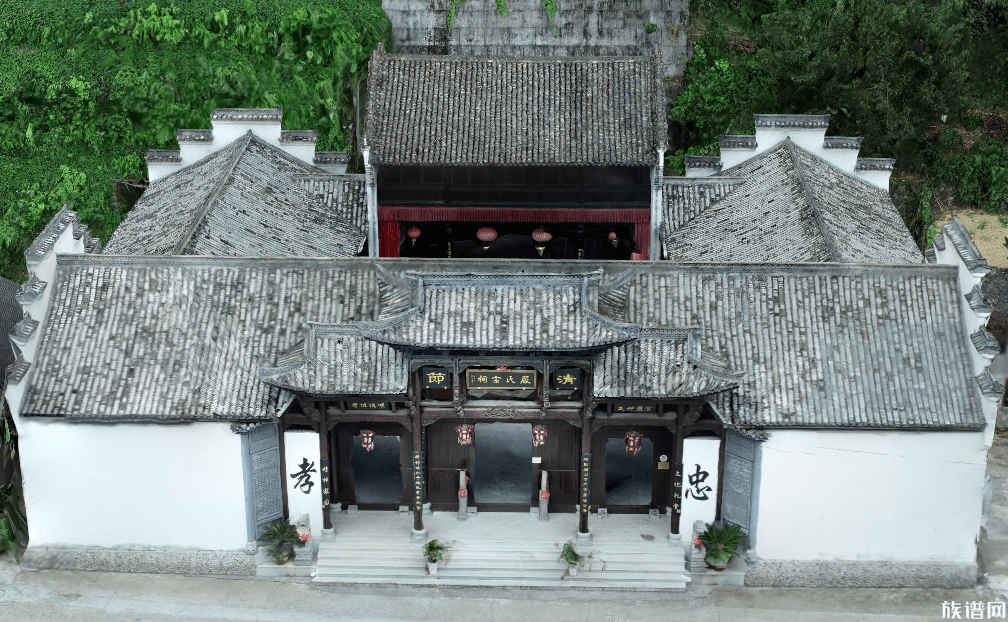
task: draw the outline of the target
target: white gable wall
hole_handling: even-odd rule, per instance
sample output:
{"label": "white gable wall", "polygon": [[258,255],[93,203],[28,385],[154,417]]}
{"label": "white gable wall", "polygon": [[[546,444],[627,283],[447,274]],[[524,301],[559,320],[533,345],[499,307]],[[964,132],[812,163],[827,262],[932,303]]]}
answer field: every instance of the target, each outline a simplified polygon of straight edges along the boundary
{"label": "white gable wall", "polygon": [[981,432],[909,432],[785,430],[772,432],[762,447],[761,485],[759,489],[759,522],[756,549],[759,558],[771,560],[877,560],[975,563],[976,539],[979,524],[986,458]]}
{"label": "white gable wall", "polygon": [[196,547],[202,549],[227,550],[244,549],[246,542],[246,524],[240,436],[231,432],[228,424],[212,422],[183,425],[94,425],[16,417],[31,547],[60,545],[101,546],[130,545]]}

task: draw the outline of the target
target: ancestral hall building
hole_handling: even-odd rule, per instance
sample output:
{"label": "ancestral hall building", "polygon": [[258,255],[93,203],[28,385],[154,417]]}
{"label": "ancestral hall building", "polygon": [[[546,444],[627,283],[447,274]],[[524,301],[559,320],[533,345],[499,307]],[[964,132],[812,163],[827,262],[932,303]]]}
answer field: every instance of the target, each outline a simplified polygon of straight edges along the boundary
{"label": "ancestral hall building", "polygon": [[[340,172],[346,154],[314,153],[314,134],[281,130],[281,110],[214,110],[210,130],[179,130],[180,152],[148,152],[151,185],[103,249],[66,206],[25,253],[32,278],[18,290],[25,317],[10,335],[18,358],[8,371],[7,397],[19,432],[31,540],[27,562],[40,565],[247,573],[256,540],[270,521],[307,514],[338,541],[345,510],[411,513],[413,536],[425,537],[425,512],[458,511],[462,503],[527,519],[547,491],[550,512],[577,514],[576,542],[590,543],[589,520],[624,511],[666,521],[671,551],[688,544],[694,519],[739,524],[748,538],[747,585],[973,585],[986,460],[1002,388],[985,370],[999,347],[983,326],[992,310],[978,293],[987,265],[959,223],[949,224],[922,255],[887,195],[890,161],[858,159],[859,138],[826,137],[828,117],[760,115],[755,137],[725,136],[719,160],[690,160],[685,178],[663,177],[664,128],[660,55],[580,59],[389,55],[379,48],[370,62],[363,176]],[[502,503],[480,497],[486,470],[472,437],[477,425],[493,422],[529,424],[528,498]],[[394,501],[366,502],[354,451],[384,437],[399,438]],[[606,489],[613,439],[632,453],[646,443],[650,488],[641,502],[616,503]],[[694,483],[709,486],[703,498],[681,494]],[[301,485],[313,465],[317,486]]]}

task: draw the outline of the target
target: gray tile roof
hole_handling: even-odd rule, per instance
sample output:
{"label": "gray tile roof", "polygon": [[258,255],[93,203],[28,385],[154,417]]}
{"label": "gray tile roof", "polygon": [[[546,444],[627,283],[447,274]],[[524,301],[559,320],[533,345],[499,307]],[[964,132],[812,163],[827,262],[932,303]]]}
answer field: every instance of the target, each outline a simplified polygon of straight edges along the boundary
{"label": "gray tile roof", "polygon": [[974,384],[971,347],[963,325],[956,268],[948,266],[893,266],[824,264],[756,265],[681,264],[673,267],[640,266],[632,282],[628,319],[648,325],[673,325],[695,315],[704,327],[702,348],[746,372],[738,389],[722,399],[722,414],[741,427],[845,427],[982,429],[984,418]]}
{"label": "gray tile roof", "polygon": [[969,235],[965,227],[958,220],[954,214],[951,222],[943,226],[941,235],[934,237],[935,245],[940,251],[945,249],[946,236],[962,259],[968,269],[986,274],[990,271],[990,267]]}
{"label": "gray tile roof", "polygon": [[306,190],[320,199],[327,211],[347,223],[355,225],[362,238],[366,238],[368,230],[365,174],[313,174],[305,175],[297,174],[292,177]]}
{"label": "gray tile roof", "polygon": [[782,114],[754,114],[755,126],[766,128],[794,128],[817,129],[827,129],[829,124],[830,115],[804,115]]}
{"label": "gray tile roof", "polygon": [[179,129],[177,132],[177,142],[182,143],[213,143],[213,134],[212,129]]}
{"label": "gray tile roof", "polygon": [[301,347],[292,351],[300,356],[294,360],[278,360],[274,366],[262,366],[259,376],[266,384],[313,396],[354,395],[358,396],[385,395],[405,395],[409,376],[407,351],[363,337],[358,326],[310,324],[307,336]]}
{"label": "gray tile roof", "polygon": [[643,329],[637,339],[607,349],[594,358],[594,396],[602,398],[684,398],[708,395],[737,387],[743,374],[730,370],[726,362],[705,353],[694,357],[694,342],[700,338],[700,330],[680,329]]}
{"label": "gray tile roof", "polygon": [[719,156],[700,156],[686,155],[684,162],[685,169],[711,170],[718,173],[722,168],[721,160]]}
{"label": "gray tile roof", "polygon": [[859,150],[863,141],[863,137],[848,137],[828,136],[824,138],[824,149],[840,149]]}
{"label": "gray tile roof", "polygon": [[270,123],[277,122],[282,122],[283,114],[283,108],[277,108],[253,109],[243,108],[223,108],[211,110],[211,120],[228,121],[245,121],[266,122]]}
{"label": "gray tile roof", "polygon": [[[418,347],[543,350],[586,344],[598,354],[618,357],[639,347],[646,372],[627,379],[642,391],[723,390],[737,380],[739,386],[714,398],[720,412],[732,426],[743,428],[794,427],[924,429],[981,429],[985,423],[977,387],[991,394],[999,388],[973,375],[972,346],[963,324],[957,269],[951,266],[824,264],[677,264],[670,262],[563,262],[451,260],[181,257],[59,256],[51,309],[41,328],[39,351],[26,380],[25,415],[61,416],[76,420],[147,420],[264,419],[275,415],[280,391],[261,382],[259,363],[278,368],[298,363],[306,323],[355,324],[363,338]],[[319,333],[313,356],[290,378],[324,391],[397,383],[395,374],[371,373],[395,361],[336,352],[329,336]],[[673,333],[645,327],[697,326],[692,353],[703,374],[688,365],[673,373],[675,338],[646,343],[651,337]],[[395,317],[375,323],[380,303],[401,304],[401,282],[421,281],[414,305]],[[600,277],[599,308],[622,310],[621,324],[593,313],[581,293]],[[357,361],[360,384],[339,386],[343,360]],[[615,367],[601,370],[603,388],[620,372]],[[642,334],[645,342],[630,348],[616,348]],[[547,272],[568,276],[527,276]],[[328,352],[339,364],[329,368]],[[610,273],[590,273],[601,266]]]}
{"label": "gray tile roof", "polygon": [[293,178],[298,175],[325,175],[321,171],[260,140],[250,132],[225,148],[150,185],[110,239],[106,252],[112,254],[144,254],[148,255],[189,254],[240,256],[313,256],[327,257],[354,256],[359,252],[365,239],[367,226],[362,194],[344,193],[335,209],[304,189],[303,183]]}
{"label": "gray tile roof", "polygon": [[923,263],[923,257],[887,193],[815,156],[786,139],[762,154],[705,180],[713,184],[717,178],[745,179],[745,183],[734,183],[716,204],[711,192],[682,192],[674,184],[687,184],[691,180],[670,182],[666,179],[665,217],[661,234],[666,258],[683,261]]}
{"label": "gray tile roof", "polygon": [[177,150],[148,149],[144,153],[146,162],[171,162],[176,163],[181,162],[181,152]]}
{"label": "gray tile roof", "polygon": [[[0,275],[0,330],[5,334],[9,334],[22,321],[25,314],[15,297],[19,285]],[[15,355],[9,340],[1,340],[0,345],[0,370],[4,370],[15,361]]]}
{"label": "gray tile roof", "polygon": [[597,281],[603,274],[599,271],[582,275],[528,274],[496,275],[462,274],[408,274],[415,287],[417,304],[398,316],[361,324],[362,333],[375,341],[418,348],[461,349],[511,351],[589,350],[632,339],[638,332],[641,326],[616,322],[600,315],[586,304],[584,292],[590,281]]}
{"label": "gray tile roof", "polygon": [[274,416],[279,390],[261,383],[257,364],[291,348],[304,334],[305,322],[343,323],[372,318],[378,289],[372,265],[368,261],[294,258],[154,257],[59,256],[52,303],[26,389],[23,411],[26,415],[61,416],[76,420],[153,420],[266,419]]}
{"label": "gray tile roof", "polygon": [[869,170],[880,171],[891,171],[894,169],[895,159],[887,158],[858,158],[856,162],[855,169],[857,171]]}
{"label": "gray tile roof", "polygon": [[365,132],[372,164],[449,165],[650,165],[657,161],[657,150],[666,148],[667,136],[661,62],[655,45],[647,56],[546,58],[386,54],[379,44],[369,63],[367,114]]}

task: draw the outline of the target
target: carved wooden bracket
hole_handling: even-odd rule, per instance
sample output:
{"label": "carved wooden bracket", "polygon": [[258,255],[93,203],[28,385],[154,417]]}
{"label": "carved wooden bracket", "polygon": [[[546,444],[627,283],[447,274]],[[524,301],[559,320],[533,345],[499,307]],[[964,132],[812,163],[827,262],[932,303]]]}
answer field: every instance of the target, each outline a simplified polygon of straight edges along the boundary
{"label": "carved wooden bracket", "polygon": [[313,422],[317,424],[321,422],[321,412],[310,403],[299,398],[298,401],[302,410]]}
{"label": "carved wooden bracket", "polygon": [[592,423],[591,428],[592,433],[596,432],[602,427],[606,424],[607,420],[598,418],[595,418]]}

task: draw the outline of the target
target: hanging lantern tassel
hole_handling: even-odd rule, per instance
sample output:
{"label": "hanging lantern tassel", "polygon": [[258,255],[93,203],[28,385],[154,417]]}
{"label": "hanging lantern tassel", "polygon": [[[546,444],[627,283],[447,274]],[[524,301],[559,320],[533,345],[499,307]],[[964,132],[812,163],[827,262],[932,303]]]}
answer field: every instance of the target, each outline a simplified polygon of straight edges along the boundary
{"label": "hanging lantern tassel", "polygon": [[546,247],[545,245],[550,241],[551,241],[553,236],[542,228],[538,228],[533,231],[532,235],[533,239],[537,245],[536,248],[539,255],[542,256]]}
{"label": "hanging lantern tassel", "polygon": [[535,425],[532,430],[533,436],[533,446],[536,447],[540,446],[544,444],[547,436],[547,428],[542,425]]}
{"label": "hanging lantern tassel", "polygon": [[369,452],[374,449],[374,431],[370,430],[361,430],[360,434],[361,438],[361,444],[364,449]]}
{"label": "hanging lantern tassel", "polygon": [[637,431],[630,431],[625,434],[626,447],[626,451],[635,455],[641,450],[641,446],[643,435]]}
{"label": "hanging lantern tassel", "polygon": [[473,443],[473,438],[474,426],[464,424],[456,426],[456,430],[458,434],[458,441],[459,445],[469,445]]}

